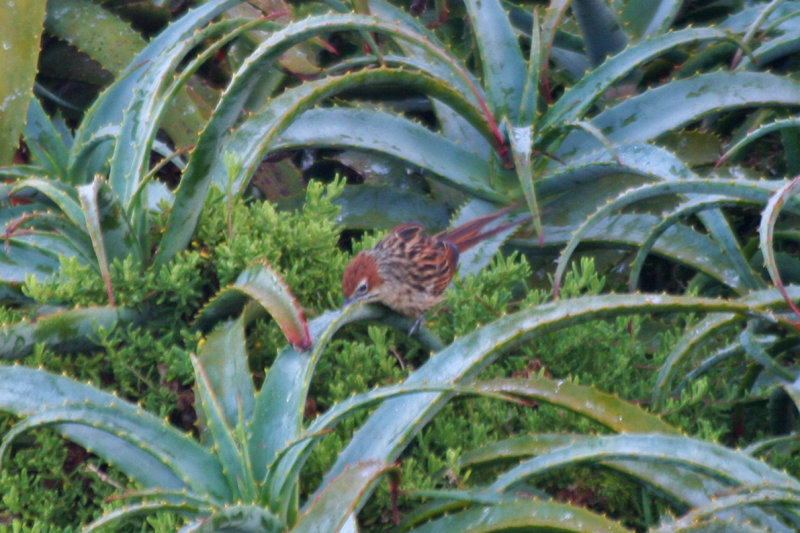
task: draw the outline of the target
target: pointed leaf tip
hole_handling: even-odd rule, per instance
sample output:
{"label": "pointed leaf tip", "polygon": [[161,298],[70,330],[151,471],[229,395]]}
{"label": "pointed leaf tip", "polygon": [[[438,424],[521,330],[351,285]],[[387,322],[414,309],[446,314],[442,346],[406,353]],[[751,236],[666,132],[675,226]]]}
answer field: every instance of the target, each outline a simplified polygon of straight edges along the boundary
{"label": "pointed leaf tip", "polygon": [[283,280],[265,260],[259,260],[243,271],[237,280],[235,286],[247,293],[261,304],[276,321],[287,340],[298,352],[305,352],[312,344],[307,321],[302,310],[293,294]]}

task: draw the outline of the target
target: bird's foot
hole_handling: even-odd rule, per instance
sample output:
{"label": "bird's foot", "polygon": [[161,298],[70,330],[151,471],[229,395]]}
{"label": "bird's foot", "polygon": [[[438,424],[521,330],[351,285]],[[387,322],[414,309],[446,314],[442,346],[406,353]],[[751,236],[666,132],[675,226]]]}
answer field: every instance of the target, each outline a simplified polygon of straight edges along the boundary
{"label": "bird's foot", "polygon": [[419,330],[424,322],[425,318],[425,314],[423,313],[418,317],[412,325],[409,331],[408,335],[410,336],[414,336]]}

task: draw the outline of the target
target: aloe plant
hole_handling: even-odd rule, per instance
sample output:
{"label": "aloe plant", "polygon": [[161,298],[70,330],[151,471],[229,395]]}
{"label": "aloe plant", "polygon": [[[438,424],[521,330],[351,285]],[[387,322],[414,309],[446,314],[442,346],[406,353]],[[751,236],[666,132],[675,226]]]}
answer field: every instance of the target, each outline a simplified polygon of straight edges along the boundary
{"label": "aloe plant", "polygon": [[[481,383],[472,380],[481,369],[527,340],[593,319],[679,310],[707,314],[676,343],[660,370],[652,395],[653,406],[664,411],[690,382],[738,356],[749,363],[747,374],[736,377],[741,393],[763,396],[778,386],[789,398],[783,409],[796,409],[800,396],[792,360],[796,336],[797,267],[791,262],[796,233],[779,215],[797,215],[796,180],[755,181],[741,165],[722,168],[771,132],[781,134],[787,172],[797,166],[795,119],[780,113],[800,103],[796,80],[757,69],[794,49],[797,33],[796,2],[773,2],[743,10],[714,25],[674,29],[682,2],[552,1],[546,10],[527,10],[495,1],[465,2],[474,49],[443,41],[397,7],[375,0],[352,14],[335,1],[336,13],[317,14],[296,22],[217,17],[239,2],[214,0],[174,21],[134,55],[70,133],[60,115],[48,116],[38,99],[29,104],[24,133],[33,164],[0,168],[6,246],[0,251],[3,297],[26,303],[16,286],[30,275],[47,278],[69,257],[92,266],[103,279],[109,306],[78,309],[39,307],[25,320],[3,326],[2,357],[18,358],[38,348],[76,352],[96,343],[99,330],[145,322],[150,302],[134,309],[118,307],[110,270],[121,263],[143,274],[166,271],[190,244],[212,186],[225,190],[229,214],[266,158],[291,151],[317,148],[365,152],[379,162],[392,161],[395,176],[381,183],[349,187],[342,199],[344,226],[363,227],[403,222],[412,211],[444,226],[452,206],[461,205],[459,220],[477,216],[495,204],[523,200],[533,217],[533,236],[512,243],[545,256],[562,247],[555,288],[580,244],[635,248],[629,283],[635,289],[647,257],[655,253],[692,269],[694,290],[726,299],[641,294],[596,296],[552,302],[522,310],[485,325],[445,346],[427,329],[418,340],[435,354],[403,383],[362,394],[304,425],[303,415],[310,379],[328,341],[349,321],[372,318],[406,331],[409,325],[380,309],[361,307],[312,319],[309,331],[287,290],[263,263],[252,266],[208,304],[196,321],[207,337],[193,364],[204,433],[198,442],[109,394],[39,370],[0,367],[2,408],[25,418],[10,432],[6,445],[26,429],[47,424],[114,463],[144,489],[127,495],[130,506],[109,512],[96,526],[132,515],[168,510],[189,518],[187,529],[338,529],[367,502],[377,480],[454,395],[467,393],[552,403],[590,418],[615,436],[530,437],[526,444],[507,440],[486,453],[487,461],[525,459],[488,485],[432,495],[447,501],[408,519],[408,528],[465,528],[488,514],[502,527],[590,523],[617,531],[625,527],[594,512],[552,502],[516,501],[512,486],[554,469],[588,464],[615,471],[661,497],[679,519],[646,524],[663,529],[720,528],[720,524],[784,531],[797,526],[796,480],[739,451],[685,437],[653,415],[595,390],[543,379]],[[191,152],[172,149],[158,134],[162,127],[175,148],[188,145],[169,114],[201,64],[230,45],[234,69],[225,92],[208,98],[216,103]],[[333,32],[345,32],[370,55],[333,61],[310,79],[283,89],[277,67],[310,42],[319,42]],[[377,408],[347,444],[319,486],[300,490],[304,464],[320,438],[343,417],[366,405]],[[246,367],[245,328],[267,306],[291,343],[272,364],[258,392]],[[388,87],[424,96],[423,123],[363,96],[370,89]],[[758,236],[733,234],[730,213],[763,206]],[[174,192],[156,179],[161,167],[150,162],[155,151],[182,170]],[[478,271],[500,245],[501,237],[462,262],[462,274]],[[75,33],[51,16],[47,29],[63,37]],[[686,74],[690,66],[722,65],[728,70]],[[745,125],[732,133],[725,119],[746,114]],[[728,134],[731,145],[719,159],[717,133]],[[410,168],[424,175],[424,187],[401,175]],[[685,370],[701,347],[707,350],[692,371]],[[30,391],[45,391],[46,405],[34,401]],[[80,3],[61,0],[53,4],[70,11]],[[788,442],[768,439],[758,447],[786,446]],[[703,145],[701,153],[683,148],[686,143]],[[665,76],[654,65],[670,64]],[[518,518],[533,508],[538,517]],[[701,121],[707,130],[686,128]]]}
{"label": "aloe plant", "polygon": [[[303,413],[311,376],[327,343],[343,325],[355,320],[378,319],[405,331],[409,323],[376,307],[356,305],[343,312],[329,312],[310,322],[311,347],[303,340],[304,322],[290,294],[266,264],[254,264],[229,288],[221,292],[200,315],[198,326],[209,331],[194,362],[195,390],[205,431],[201,444],[135,406],[111,394],[41,370],[15,366],[0,368],[0,406],[24,418],[5,436],[2,453],[20,433],[47,424],[118,466],[143,488],[124,495],[127,504],[89,525],[90,530],[121,518],[157,511],[173,511],[188,517],[187,530],[207,531],[232,526],[246,531],[339,529],[363,504],[377,478],[393,463],[424,425],[454,394],[471,393],[548,402],[590,417],[613,432],[658,434],[628,434],[615,437],[565,436],[549,442],[551,452],[543,454],[540,443],[536,457],[503,473],[486,493],[479,489],[463,494],[439,494],[460,506],[489,506],[501,525],[519,515],[521,503],[511,505],[504,493],[518,481],[539,471],[597,461],[669,494],[669,498],[716,520],[733,507],[733,519],[774,523],[774,516],[751,508],[749,499],[710,508],[714,492],[764,482],[763,502],[779,505],[800,488],[795,480],[742,453],[679,436],[674,428],[631,404],[589,388],[547,379],[471,381],[476,372],[509,350],[539,334],[601,317],[649,311],[706,310],[713,316],[777,317],[769,308],[782,301],[781,294],[765,293],[761,299],[722,300],[685,297],[612,295],[577,298],[527,308],[485,326],[442,348],[428,332],[420,339],[437,352],[402,384],[382,387],[351,397],[304,426]],[[315,493],[301,505],[296,496],[301,472],[312,448],[329,429],[360,407],[381,404],[351,439]],[[296,346],[282,350],[257,393],[246,365],[245,325],[265,309],[277,318]],[[575,530],[586,520],[625,530],[601,516],[562,505],[529,501],[526,525],[535,526],[543,513]],[[493,445],[495,452],[481,452],[482,460],[511,459],[511,441]],[[437,523],[475,523],[474,511],[465,510]],[[523,456],[533,452],[515,444],[513,454]],[[778,507],[788,513],[794,513],[791,502]]]}

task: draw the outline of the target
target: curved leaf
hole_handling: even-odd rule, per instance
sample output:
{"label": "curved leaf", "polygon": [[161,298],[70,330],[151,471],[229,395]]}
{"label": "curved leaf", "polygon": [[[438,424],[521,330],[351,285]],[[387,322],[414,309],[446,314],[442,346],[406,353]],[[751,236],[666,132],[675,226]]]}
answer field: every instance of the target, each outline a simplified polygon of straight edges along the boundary
{"label": "curved leaf", "polygon": [[244,533],[282,533],[287,531],[286,525],[268,509],[256,506],[240,504],[226,507],[216,511],[195,528],[188,529],[197,533],[214,533],[220,531],[234,531]]}
{"label": "curved leaf", "polygon": [[253,299],[263,306],[276,321],[289,342],[300,351],[310,348],[312,340],[309,334],[308,326],[301,308],[279,275],[264,260],[257,260],[240,274],[235,282],[221,291],[199,314],[196,324],[202,329],[208,330],[217,321],[223,317],[237,314],[249,300]]}
{"label": "curved leaf", "polygon": [[2,44],[3,74],[0,84],[0,145],[0,167],[10,164],[19,142],[25,120],[26,113],[33,98],[33,87],[37,69],[37,58],[39,50],[46,4],[46,0],[31,0],[23,3],[10,2],[4,8],[0,23],[0,44]]}
{"label": "curved leaf", "polygon": [[399,116],[378,110],[333,108],[316,108],[303,112],[285,130],[281,131],[269,146],[270,151],[315,147],[352,148],[381,152],[405,161],[444,179],[444,183],[490,201],[500,201],[500,197],[492,188],[487,178],[491,173],[487,160],[421,125]]}
{"label": "curved leaf", "polygon": [[[601,129],[613,143],[623,143],[649,140],[700,119],[709,114],[755,106],[800,106],[800,83],[789,78],[766,73],[740,72],[714,72],[671,82],[628,99],[601,113],[591,121],[597,128]],[[557,154],[564,157],[570,153],[583,151],[582,144],[588,141],[586,134],[572,132],[560,148]]]}
{"label": "curved leaf", "polygon": [[241,446],[246,445],[246,439],[238,440],[234,434],[234,428],[238,427],[239,433],[243,432],[244,420],[234,426],[228,424],[220,401],[215,395],[204,368],[200,364],[196,356],[191,356],[196,380],[194,389],[213,441],[213,450],[220,463],[222,472],[226,477],[229,491],[234,501],[254,501],[256,492],[255,484],[249,464],[249,455],[246,450],[242,450]]}
{"label": "curved leaf", "polygon": [[[302,112],[330,97],[349,89],[389,85],[403,86],[407,90],[414,90],[441,101],[456,110],[474,127],[484,135],[488,142],[492,140],[492,133],[485,125],[485,119],[480,108],[475,106],[449,84],[425,74],[405,70],[380,67],[308,82],[286,91],[272,100],[269,106],[249,117],[230,137],[220,150],[224,153],[230,153],[241,162],[240,173],[234,177],[234,190],[239,190],[253,173],[260,162],[267,154],[270,144],[280,131],[284,129]],[[211,168],[212,175],[218,183],[224,174],[224,164],[217,159]]]}
{"label": "curved leaf", "polygon": [[702,525],[708,525],[716,520],[719,513],[728,509],[757,505],[761,505],[772,508],[778,505],[783,505],[787,508],[799,508],[800,494],[796,488],[755,485],[742,487],[729,494],[720,495],[707,505],[697,508],[675,520],[651,531],[655,533],[690,531]]}
{"label": "curved leaf", "polygon": [[25,320],[2,326],[0,330],[0,359],[15,359],[23,357],[31,353],[37,343],[43,343],[46,348],[58,352],[77,351],[95,347],[92,339],[95,329],[102,328],[108,330],[120,325],[134,324],[143,318],[141,314],[131,309],[108,307],[91,307],[87,308],[59,311],[39,318],[32,322]]}
{"label": "curved leaf", "polygon": [[800,126],[800,117],[790,117],[792,118],[781,119],[762,125],[755,129],[749,132],[726,150],[719,158],[717,162],[717,167],[726,160],[729,159],[751,143],[767,134],[787,128],[795,128]]}
{"label": "curved leaf", "polygon": [[85,526],[84,533],[90,533],[96,531],[107,531],[106,527],[119,521],[132,518],[139,516],[145,516],[160,512],[166,512],[185,513],[193,515],[211,511],[198,506],[192,501],[177,502],[167,501],[159,501],[151,502],[147,501],[125,506],[106,513],[96,520]]}
{"label": "curved leaf", "polygon": [[[545,304],[509,315],[456,340],[444,349],[433,355],[426,363],[407,378],[406,383],[410,384],[431,381],[467,380],[498,357],[502,351],[531,339],[540,334],[595,319],[632,313],[669,311],[678,309],[710,312],[761,313],[753,304],[735,300],[730,301],[658,295],[625,295],[592,296]],[[328,478],[338,475],[347,465],[367,460],[393,461],[422,427],[445,403],[446,395],[435,393],[423,394],[385,401],[356,433],[327,474]],[[355,309],[364,307],[356,304]]]}
{"label": "curved leaf", "polygon": [[[148,431],[164,432],[165,439],[147,442],[148,452],[129,439],[137,439],[135,435],[120,436],[102,429],[66,421],[56,424],[55,429],[64,436],[113,463],[133,479],[147,487],[157,487],[167,490],[180,490],[192,486],[198,494],[218,495],[222,501],[227,499],[225,479],[215,458],[190,438],[171,428],[165,427],[161,421],[136,406],[91,386],[40,370],[16,366],[0,367],[0,409],[22,417],[46,412],[49,407],[57,409],[67,403],[98,406],[111,411],[108,417],[113,422],[117,415],[126,419],[125,424],[144,424]],[[157,456],[172,457],[174,462],[165,465]]]}
{"label": "curved leaf", "polygon": [[678,47],[694,45],[705,41],[732,40],[730,33],[710,28],[690,28],[660,35],[627,48],[606,60],[603,64],[592,70],[583,77],[573,86],[567,89],[561,97],[546,111],[541,121],[541,128],[554,127],[582,119],[587,110],[616,82],[620,80],[635,68],[657,57]]}
{"label": "curved leaf", "polygon": [[509,23],[507,14],[498,0],[467,0],[465,4],[469,14],[469,18],[480,56],[483,73],[483,83],[486,88],[488,101],[492,114],[501,119],[506,117],[515,123],[522,105],[522,97],[527,75],[527,69],[516,37]]}
{"label": "curved leaf", "polygon": [[530,500],[528,501],[505,502],[483,507],[479,507],[449,514],[412,529],[412,533],[432,533],[446,531],[456,531],[470,533],[499,532],[517,530],[566,531],[599,531],[615,533],[629,533],[628,529],[608,518],[577,506],[553,501]]}
{"label": "curved leaf", "polygon": [[719,445],[681,436],[654,434],[632,435],[601,436],[565,446],[525,461],[501,475],[489,488],[494,491],[506,491],[514,484],[530,476],[574,465],[584,461],[593,462],[600,460],[617,459],[660,463],[665,462],[683,465],[734,486],[753,484],[768,484],[800,490],[800,485],[792,477],[742,453]]}
{"label": "curved leaf", "polygon": [[[569,262],[570,257],[591,225],[628,205],[644,199],[659,196],[665,194],[706,194],[732,196],[741,200],[746,200],[754,202],[764,202],[777,186],[772,182],[741,180],[731,180],[726,182],[721,180],[686,180],[678,182],[665,182],[654,184],[649,184],[623,192],[615,201],[607,203],[586,220],[574,234],[559,258],[558,266],[554,275],[554,295],[558,296],[558,289]],[[796,206],[800,213],[800,205]]]}
{"label": "curved leaf", "polygon": [[[151,414],[108,394],[103,404],[85,399],[72,403],[68,402],[57,406],[43,405],[41,409],[19,421],[4,437],[0,452],[1,458],[15,438],[28,430],[46,425],[80,424],[108,433],[128,442],[142,451],[153,456],[166,468],[173,472],[194,490],[201,494],[207,494],[218,500],[225,500],[229,495],[221,483],[219,464],[208,452],[200,447],[193,439]],[[116,464],[117,453],[107,454],[92,448],[105,459]],[[142,477],[137,471],[125,472],[134,479]]]}
{"label": "curved leaf", "polygon": [[[759,227],[759,245],[764,258],[765,265],[773,282],[781,292],[789,306],[798,318],[800,318],[800,310],[790,298],[782,281],[777,265],[773,246],[774,228],[778,216],[790,197],[800,185],[800,175],[775,191],[767,203],[762,215]],[[795,325],[800,332],[800,322]]]}
{"label": "curved leaf", "polygon": [[[685,361],[696,347],[702,344],[710,336],[722,328],[742,320],[742,318],[732,313],[722,313],[706,317],[687,331],[675,345],[661,367],[657,376],[652,396],[652,402],[655,409],[662,408],[667,397],[670,393],[670,386],[678,370],[679,364]],[[773,308],[785,302],[784,297],[775,288],[752,292],[738,301],[749,304],[756,308]],[[789,296],[793,298],[800,298],[800,288],[793,287],[788,289]]]}
{"label": "curved leaf", "polygon": [[326,533],[339,530],[347,520],[350,514],[358,509],[369,488],[381,474],[389,468],[385,464],[377,461],[369,461],[357,464],[345,470],[335,478],[330,480],[318,495],[305,507],[296,524],[291,530],[292,533]]}
{"label": "curved leaf", "polygon": [[253,413],[255,393],[253,381],[247,363],[244,315],[237,319],[221,323],[204,339],[199,348],[197,357],[206,374],[207,386],[220,403],[226,424],[230,427],[235,427],[239,421],[240,412],[244,420],[250,420]]}
{"label": "curved leaf", "polygon": [[563,380],[554,380],[533,376],[527,379],[499,379],[476,383],[476,387],[481,390],[518,395],[555,405],[586,417],[616,432],[657,432],[677,435],[679,431],[656,416],[611,394],[605,393],[586,386],[582,386]]}
{"label": "curved leaf", "polygon": [[67,167],[69,156],[69,151],[64,139],[58,131],[50,118],[45,112],[37,98],[33,98],[28,108],[27,119],[23,132],[25,139],[25,143],[37,163],[46,170],[49,175],[64,178],[67,174]]}

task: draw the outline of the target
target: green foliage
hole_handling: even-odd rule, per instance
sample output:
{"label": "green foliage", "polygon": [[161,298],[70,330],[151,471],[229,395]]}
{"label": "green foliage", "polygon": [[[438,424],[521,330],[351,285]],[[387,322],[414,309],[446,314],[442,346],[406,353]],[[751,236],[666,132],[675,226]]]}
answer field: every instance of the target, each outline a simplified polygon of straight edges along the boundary
{"label": "green foliage", "polygon": [[[279,24],[235,0],[212,0],[174,20],[161,6],[140,6],[135,12],[76,0],[49,1],[38,96],[29,106],[23,135],[31,160],[0,170],[0,220],[7,230],[0,260],[2,357],[44,367],[53,374],[0,366],[6,378],[18,371],[52,401],[36,406],[20,382],[0,391],[13,414],[0,420],[3,432],[49,423],[91,451],[44,431],[19,440],[0,475],[1,520],[13,529],[60,529],[96,518],[111,485],[83,467],[90,464],[158,491],[181,487],[187,494],[133,495],[133,508],[164,511],[126,524],[131,529],[175,530],[177,511],[211,528],[256,523],[302,531],[360,509],[361,526],[385,530],[392,512],[388,485],[371,483],[399,458],[402,489],[443,490],[456,512],[444,518],[433,494],[428,527],[466,528],[483,512],[506,521],[522,508],[509,487],[545,492],[574,506],[524,502],[577,530],[576,504],[605,529],[623,528],[600,519],[603,512],[638,530],[717,524],[721,504],[739,524],[774,525],[775,516],[797,526],[798,445],[779,436],[797,427],[796,333],[786,306],[798,295],[797,224],[797,118],[787,114],[800,103],[792,53],[796,47],[798,2],[738,3],[555,1],[533,8],[487,0],[454,6],[450,21],[437,1],[435,31],[384,1],[359,2],[358,15],[303,5],[310,18],[295,21],[287,4]],[[524,253],[498,257],[476,277],[503,239],[483,244],[483,259],[462,256],[462,276],[427,323],[445,345],[427,331],[409,340],[405,322],[376,308],[353,308],[338,314],[339,280],[348,256],[339,249],[342,228],[372,229],[418,217],[433,227],[460,205],[456,223],[522,198],[534,222],[513,244]],[[633,290],[652,272],[670,281],[646,281],[655,292],[693,287],[692,296],[604,295],[617,281],[598,275],[591,261],[570,261],[578,246],[613,248],[611,269],[626,272]],[[283,157],[301,149],[312,172],[345,167],[351,184],[309,182],[301,211],[279,211],[276,202],[253,202],[251,182],[270,199],[293,205],[304,181],[298,158]],[[691,436],[732,446],[750,443],[786,476],[741,452],[671,433],[674,429],[632,405],[645,405]],[[56,376],[60,372],[111,390],[181,429],[199,433],[203,446],[133,406]],[[306,354],[296,341],[303,319],[283,279],[310,318],[315,343]],[[547,266],[561,247],[552,290],[541,290],[550,268],[532,270],[525,256]],[[76,49],[102,64],[64,76],[55,65],[77,66]],[[125,458],[112,450],[117,435],[141,436]],[[93,88],[74,103],[67,88],[77,80]],[[170,456],[151,468],[143,467],[145,449]],[[402,493],[401,512],[418,511],[418,495]],[[1,151],[16,148],[19,127],[12,123]],[[395,329],[358,324],[339,329],[355,319],[381,320]],[[103,506],[108,521],[128,515],[113,503]],[[381,235],[368,231],[352,248],[370,247]],[[483,444],[490,464],[467,460]],[[340,45],[335,56],[317,47],[331,38]],[[286,323],[294,323],[294,347],[285,347]],[[86,455],[72,471],[65,451]],[[203,86],[208,80],[227,87],[222,95]],[[754,181],[766,168],[778,179]],[[497,401],[505,393],[529,404]],[[128,23],[144,27],[148,43]],[[11,74],[31,73],[31,61]]]}

